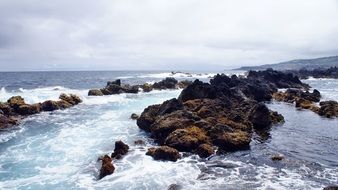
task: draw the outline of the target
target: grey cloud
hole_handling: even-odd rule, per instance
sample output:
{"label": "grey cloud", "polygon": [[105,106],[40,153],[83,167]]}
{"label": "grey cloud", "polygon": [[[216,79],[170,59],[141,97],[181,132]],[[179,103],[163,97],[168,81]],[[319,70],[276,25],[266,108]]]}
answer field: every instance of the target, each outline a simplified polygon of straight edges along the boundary
{"label": "grey cloud", "polygon": [[64,0],[53,1],[37,0],[1,0],[0,5],[0,64],[2,70],[48,70],[133,69],[222,69],[244,65],[253,65],[277,62],[297,58],[309,58],[317,56],[325,56],[338,53],[338,21],[338,2],[334,0],[301,0],[297,1],[289,0],[280,1],[260,0],[247,1],[243,0],[232,1],[174,0],[101,0],[97,1],[81,0],[68,1]]}

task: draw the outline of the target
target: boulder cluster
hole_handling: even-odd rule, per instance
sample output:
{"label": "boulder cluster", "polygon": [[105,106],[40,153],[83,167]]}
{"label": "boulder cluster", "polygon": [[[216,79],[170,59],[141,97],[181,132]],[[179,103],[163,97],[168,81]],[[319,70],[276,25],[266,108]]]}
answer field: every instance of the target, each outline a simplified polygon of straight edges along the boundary
{"label": "boulder cluster", "polygon": [[30,104],[25,103],[25,99],[20,96],[14,96],[9,99],[4,103],[0,103],[0,129],[9,127],[15,125],[19,124],[20,120],[25,117],[31,115],[36,114],[43,111],[51,111],[68,108],[78,104],[83,101],[77,96],[72,94],[68,95],[64,94],[61,94],[58,101],[48,100],[44,102],[40,103]]}
{"label": "boulder cluster", "polygon": [[99,89],[93,89],[89,90],[88,95],[89,96],[97,96],[110,95],[124,93],[132,93],[136,94],[137,93],[141,90],[144,92],[149,92],[155,89],[155,90],[159,90],[174,89],[183,88],[192,83],[191,82],[191,81],[184,80],[179,82],[175,79],[171,77],[168,77],[158,82],[153,83],[155,84],[150,84],[146,83],[141,85],[137,85],[121,84],[121,80],[119,79],[112,81],[107,82],[107,84],[105,88]]}
{"label": "boulder cluster", "polygon": [[[308,109],[322,116],[329,118],[338,117],[338,102],[336,101],[320,101],[321,96],[319,91],[315,89],[314,89],[312,93],[308,91],[304,91],[300,89],[288,89],[284,92],[277,92],[273,94],[273,98],[278,101],[281,101],[289,103],[294,103],[295,107],[303,109]],[[319,101],[319,105],[317,104]]]}
{"label": "boulder cluster", "polygon": [[102,162],[99,176],[99,179],[101,179],[106,176],[109,175],[113,174],[115,170],[115,168],[112,162],[114,158],[115,159],[120,159],[125,155],[127,154],[129,150],[129,146],[121,141],[116,141],[115,143],[115,147],[114,152],[110,155],[112,156],[106,155],[105,155],[99,158],[98,160]]}
{"label": "boulder cluster", "polygon": [[283,116],[275,112],[268,109],[264,102],[272,100],[272,95],[278,91],[278,88],[298,88],[307,89],[309,86],[301,82],[296,76],[276,71],[270,69],[265,71],[249,71],[247,78],[240,78],[235,75],[229,77],[223,74],[217,75],[207,83],[196,80],[185,88],[178,97],[164,102],[162,104],[152,105],[146,108],[137,120],[137,124],[139,128],[150,133],[152,138],[161,146],[150,148],[147,153],[155,159],[176,161],[180,157],[177,151],[196,154],[203,158],[208,157],[217,151],[220,152],[228,152],[246,149],[250,148],[252,133],[256,130],[260,130],[269,129],[270,126],[284,121]]}

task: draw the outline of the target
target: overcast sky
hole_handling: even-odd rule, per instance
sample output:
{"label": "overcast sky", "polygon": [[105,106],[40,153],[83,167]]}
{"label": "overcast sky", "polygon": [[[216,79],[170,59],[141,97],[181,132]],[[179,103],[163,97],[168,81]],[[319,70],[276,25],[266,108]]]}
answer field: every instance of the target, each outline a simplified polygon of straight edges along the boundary
{"label": "overcast sky", "polygon": [[198,0],[52,0],[0,0],[0,71],[11,70],[112,70],[167,69],[210,70],[232,68],[244,65],[255,65],[279,62],[297,58],[311,58],[338,54],[338,0],[332,0]]}

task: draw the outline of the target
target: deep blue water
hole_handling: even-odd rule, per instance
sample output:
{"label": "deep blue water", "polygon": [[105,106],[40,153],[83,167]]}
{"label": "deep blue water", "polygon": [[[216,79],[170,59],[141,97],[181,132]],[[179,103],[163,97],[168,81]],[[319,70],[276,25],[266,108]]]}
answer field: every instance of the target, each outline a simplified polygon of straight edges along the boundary
{"label": "deep blue water", "polygon": [[[132,84],[158,81],[165,77],[170,76],[170,72],[140,72],[136,71],[120,72],[46,72],[0,73],[0,101],[4,101],[14,95],[22,95],[28,103],[32,103],[49,99],[57,99],[60,93],[65,92],[78,94],[85,102],[70,109],[34,115],[26,119],[20,126],[0,133],[0,189],[166,189],[171,184],[179,184],[185,189],[321,189],[325,186],[338,183],[338,119],[329,119],[323,118],[307,110],[296,110],[293,105],[282,103],[273,102],[268,105],[271,109],[283,114],[286,121],[283,125],[273,126],[271,131],[264,137],[256,135],[251,144],[251,150],[237,152],[219,156],[214,156],[207,160],[192,156],[187,157],[174,163],[154,161],[151,157],[145,155],[146,149],[154,145],[144,132],[139,130],[134,121],[129,119],[131,113],[141,113],[146,106],[179,96],[180,90],[157,91],[130,95],[124,94],[99,97],[87,97],[88,89],[104,87],[107,81],[121,78],[123,82]],[[113,151],[115,140],[122,140],[130,144],[131,150],[126,157],[114,163],[116,170],[114,174],[99,181],[96,179],[100,165],[97,159],[100,155],[109,154]],[[338,80],[325,80],[312,79],[303,81],[322,92],[324,99],[338,99]],[[174,76],[179,79],[192,79],[196,77],[206,81],[210,75],[187,75],[179,74]],[[284,154],[285,160],[278,162],[271,161],[270,157],[276,154]],[[134,140],[143,139],[148,144],[143,148],[133,145]]]}

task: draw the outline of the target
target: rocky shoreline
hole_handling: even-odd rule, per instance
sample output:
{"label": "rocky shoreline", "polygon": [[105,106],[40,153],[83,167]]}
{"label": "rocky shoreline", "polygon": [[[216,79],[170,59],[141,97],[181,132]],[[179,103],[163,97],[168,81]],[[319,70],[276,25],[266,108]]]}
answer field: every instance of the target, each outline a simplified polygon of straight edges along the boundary
{"label": "rocky shoreline", "polygon": [[324,69],[319,69],[307,70],[305,69],[288,71],[286,72],[292,73],[296,75],[301,79],[308,79],[309,77],[318,78],[327,78],[338,79],[338,67],[330,67],[332,68]]}
{"label": "rocky shoreline", "polygon": [[[151,156],[156,160],[176,161],[182,157],[182,152],[190,154],[195,154],[202,158],[206,158],[214,154],[219,154],[241,150],[250,149],[250,143],[255,132],[259,135],[261,131],[269,130],[271,126],[284,122],[284,117],[276,111],[269,110],[265,103],[274,100],[295,103],[297,107],[313,110],[320,115],[327,117],[333,117],[337,116],[337,102],[333,101],[326,101],[320,102],[321,96],[319,90],[313,90],[313,93],[308,92],[310,86],[300,81],[298,77],[291,73],[285,73],[269,69],[265,71],[250,71],[246,78],[234,75],[230,77],[223,75],[217,75],[207,83],[196,80],[183,89],[181,93],[178,97],[166,101],[161,104],[151,105],[144,109],[140,116],[134,114],[130,117],[137,120],[137,124],[140,129],[146,131],[158,146],[149,148],[145,155]],[[307,106],[308,101],[312,104],[319,102],[320,106]],[[278,156],[273,160],[282,160],[282,157]],[[284,89],[288,89],[284,92],[279,92],[278,89]]]}
{"label": "rocky shoreline", "polygon": [[7,102],[3,103],[0,102],[0,129],[8,128],[19,124],[22,119],[30,115],[36,114],[45,111],[51,111],[69,108],[78,104],[83,101],[76,95],[72,94],[68,95],[64,94],[61,94],[58,101],[48,100],[41,103],[29,104],[25,103],[25,99],[20,96],[14,96],[7,100]]}
{"label": "rocky shoreline", "polygon": [[178,82],[175,78],[169,77],[166,78],[160,81],[153,84],[146,83],[141,85],[136,85],[122,84],[120,79],[114,80],[116,81],[108,81],[106,87],[99,89],[93,89],[89,90],[88,95],[89,96],[97,96],[110,95],[124,93],[130,93],[135,94],[142,91],[145,92],[149,92],[153,90],[160,90],[173,89],[184,88],[190,84],[191,84],[191,81],[186,80]]}

